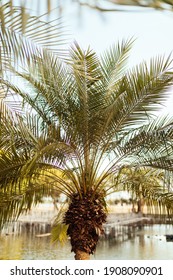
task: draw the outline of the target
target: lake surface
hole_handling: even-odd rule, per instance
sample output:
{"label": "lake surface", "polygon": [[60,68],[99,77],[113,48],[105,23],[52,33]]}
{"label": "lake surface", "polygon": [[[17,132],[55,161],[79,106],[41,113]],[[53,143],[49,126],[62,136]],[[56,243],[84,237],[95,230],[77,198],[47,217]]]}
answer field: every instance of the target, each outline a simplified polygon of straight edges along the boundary
{"label": "lake surface", "polygon": [[[98,245],[97,250],[91,259],[96,260],[134,260],[132,259],[141,260],[147,259],[150,260],[154,260],[158,259],[163,260],[173,260],[173,242],[167,242],[164,234],[173,234],[173,225],[154,225],[152,226],[147,226],[140,228],[134,230],[136,231],[125,238],[114,239],[116,238],[100,240]],[[17,236],[13,235],[9,235],[5,236],[0,236],[0,260],[46,260],[69,260],[73,259],[73,253],[71,251],[69,241],[64,245],[56,244],[52,244],[49,237],[43,237],[39,238],[34,236],[21,235]]]}

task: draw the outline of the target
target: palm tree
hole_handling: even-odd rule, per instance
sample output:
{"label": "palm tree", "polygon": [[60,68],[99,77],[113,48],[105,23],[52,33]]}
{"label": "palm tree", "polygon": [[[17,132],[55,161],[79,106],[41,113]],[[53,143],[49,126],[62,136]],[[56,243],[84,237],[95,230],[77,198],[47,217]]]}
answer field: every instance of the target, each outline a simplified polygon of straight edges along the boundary
{"label": "palm tree", "polygon": [[[1,30],[1,70],[2,74],[1,85],[4,93],[3,102],[8,102],[7,93],[14,98],[11,104],[16,105],[16,99],[20,103],[17,107],[18,111],[13,107],[13,115],[7,118],[8,110],[1,110],[0,161],[0,225],[17,218],[23,210],[27,210],[35,203],[39,202],[42,197],[50,194],[55,191],[64,193],[69,199],[69,206],[63,218],[67,233],[70,237],[72,250],[75,254],[75,259],[87,259],[95,251],[99,237],[103,232],[103,223],[105,223],[107,214],[105,197],[115,186],[119,172],[124,168],[132,168],[148,166],[154,168],[172,171],[173,164],[172,153],[172,118],[154,116],[154,112],[158,110],[160,104],[166,100],[170,92],[173,80],[173,76],[170,69],[172,60],[161,56],[151,60],[149,64],[144,63],[127,71],[125,67],[133,39],[122,41],[109,49],[99,58],[94,51],[89,48],[84,51],[76,41],[70,48],[68,56],[63,59],[59,59],[60,52],[53,48],[54,44],[51,39],[55,37],[55,33],[46,40],[44,30],[55,31],[55,27],[45,23],[34,17],[25,16],[25,29],[20,19],[25,11],[14,9],[15,23],[9,20],[8,6],[2,6],[1,11],[2,19]],[[171,211],[173,194],[167,190],[162,201]],[[35,36],[35,25],[38,31]],[[16,83],[15,77],[19,78]]]}
{"label": "palm tree", "polygon": [[[172,192],[172,174],[168,171],[163,172],[163,170],[144,166],[146,167],[126,167],[121,169],[118,175],[114,180],[116,180],[115,189],[117,191],[127,191],[131,196],[133,207],[132,212],[136,203],[137,208],[136,211],[138,213],[143,213],[143,207],[146,206],[149,213],[164,214],[169,212],[169,204],[165,203],[168,195]],[[172,204],[171,199],[168,203]]]}

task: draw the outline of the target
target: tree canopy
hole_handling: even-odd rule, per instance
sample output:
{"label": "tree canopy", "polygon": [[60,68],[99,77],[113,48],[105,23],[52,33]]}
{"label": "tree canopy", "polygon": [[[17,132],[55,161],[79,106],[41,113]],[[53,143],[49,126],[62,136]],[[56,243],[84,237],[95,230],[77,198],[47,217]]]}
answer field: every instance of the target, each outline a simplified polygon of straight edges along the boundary
{"label": "tree canopy", "polygon": [[[156,175],[160,176],[161,171],[164,177],[166,171],[172,172],[173,166],[173,155],[172,150],[173,140],[173,118],[169,116],[158,116],[157,112],[171,93],[173,80],[172,63],[172,57],[157,56],[151,59],[149,63],[144,62],[131,69],[127,69],[127,62],[134,39],[124,40],[115,44],[103,53],[100,57],[90,48],[83,50],[78,43],[74,42],[67,52],[62,53],[56,45],[61,37],[57,31],[57,25],[44,22],[39,18],[31,16],[22,8],[11,8],[10,4],[1,5],[1,64],[0,137],[0,225],[18,217],[24,210],[28,209],[42,197],[56,191],[64,193],[70,200],[69,208],[65,215],[64,222],[68,227],[67,232],[71,238],[72,250],[76,253],[81,250],[88,254],[93,253],[106,218],[105,199],[110,190],[115,188],[121,170],[150,168],[160,170]],[[163,184],[161,188],[156,186],[145,191],[145,195],[164,205],[172,211],[173,191]]]}

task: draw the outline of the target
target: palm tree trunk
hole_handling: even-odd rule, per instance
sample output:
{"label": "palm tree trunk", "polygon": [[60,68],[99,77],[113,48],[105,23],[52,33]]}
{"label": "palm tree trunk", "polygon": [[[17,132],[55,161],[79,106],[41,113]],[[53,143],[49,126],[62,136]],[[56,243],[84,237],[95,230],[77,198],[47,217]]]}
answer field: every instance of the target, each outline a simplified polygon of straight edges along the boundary
{"label": "palm tree trunk", "polygon": [[143,213],[144,202],[143,199],[140,198],[137,203],[137,213]]}
{"label": "palm tree trunk", "polygon": [[90,258],[90,254],[80,250],[76,250],[75,255],[75,260],[89,260]]}
{"label": "palm tree trunk", "polygon": [[72,196],[71,202],[68,209],[65,214],[64,219],[64,224],[68,225],[67,234],[70,238],[71,246],[72,246],[72,250],[75,254],[75,260],[90,260],[90,255],[95,252],[99,237],[104,231],[103,227],[103,223],[105,223],[106,219],[106,212],[105,207],[103,203],[103,198],[101,194],[96,193],[91,189],[87,194],[82,193],[82,199],[78,193],[74,193],[73,198]]}

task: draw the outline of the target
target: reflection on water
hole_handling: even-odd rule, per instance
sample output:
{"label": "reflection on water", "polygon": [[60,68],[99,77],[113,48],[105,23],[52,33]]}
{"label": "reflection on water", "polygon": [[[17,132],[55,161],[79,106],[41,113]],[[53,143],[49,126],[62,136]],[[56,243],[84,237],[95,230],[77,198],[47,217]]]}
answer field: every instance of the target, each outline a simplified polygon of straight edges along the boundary
{"label": "reflection on water", "polygon": [[173,259],[173,242],[166,242],[165,234],[173,234],[173,225],[155,225],[153,226],[146,226],[140,230],[136,232],[134,236],[121,242],[117,242],[115,239],[103,241],[102,244],[99,244],[98,251],[96,254],[96,259],[120,259],[118,260],[127,259]]}
{"label": "reflection on water", "polygon": [[[95,260],[112,259],[120,259],[118,260],[127,259],[173,259],[173,242],[166,242],[165,234],[173,234],[173,225],[156,225],[152,226],[146,226],[134,232],[134,234],[130,233],[129,237],[123,238],[121,235],[121,238],[108,239],[100,240],[95,254],[90,258]],[[15,259],[22,260],[26,259],[31,260],[37,259],[44,260],[44,259],[51,260],[55,259],[64,260],[73,259],[73,254],[71,251],[69,241],[64,245],[56,245],[51,243],[49,237],[42,237],[40,238],[31,236],[23,235],[15,236],[10,235],[6,236],[0,236],[0,259]]]}
{"label": "reflection on water", "polygon": [[58,244],[58,245],[53,244],[52,245],[49,237],[45,237],[39,238],[25,235],[22,235],[18,236],[8,236],[0,237],[0,259],[15,259],[22,260],[27,259],[32,260],[41,259],[39,260],[50,259],[73,259],[73,255],[70,251],[70,244],[68,243],[62,246],[63,245]]}

